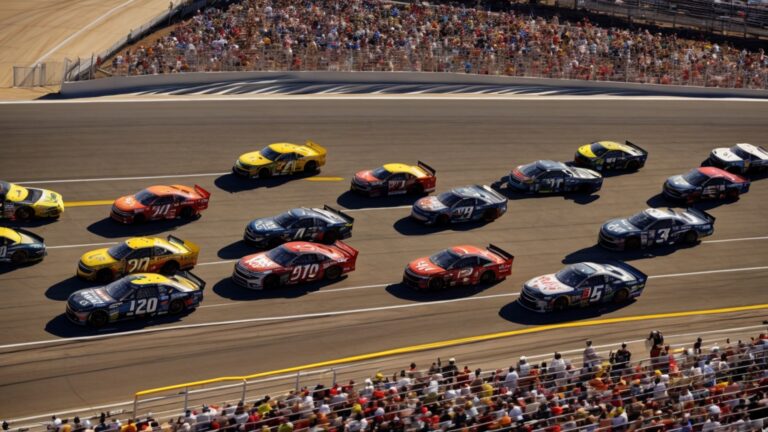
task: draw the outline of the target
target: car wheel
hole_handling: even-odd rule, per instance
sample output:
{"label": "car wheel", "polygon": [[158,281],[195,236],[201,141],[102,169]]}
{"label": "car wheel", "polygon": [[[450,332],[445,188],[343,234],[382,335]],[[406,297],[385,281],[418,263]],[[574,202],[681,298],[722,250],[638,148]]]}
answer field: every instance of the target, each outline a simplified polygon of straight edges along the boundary
{"label": "car wheel", "polygon": [[418,183],[417,183],[413,185],[408,189],[408,194],[417,196],[425,194],[424,193],[424,188],[422,184]]}
{"label": "car wheel", "polygon": [[558,297],[560,298],[556,299],[553,305],[553,310],[556,311],[563,311],[567,309],[569,305],[569,302],[567,298],[563,297]]}
{"label": "car wheel", "polygon": [[742,174],[742,170],[740,167],[734,166],[729,166],[726,170],[727,172],[738,175]]}
{"label": "car wheel", "polygon": [[727,198],[730,200],[735,201],[739,199],[739,191],[736,189],[730,189],[727,193]]}
{"label": "car wheel", "polygon": [[628,238],[625,242],[625,250],[638,250],[640,247],[640,239],[636,237],[630,237],[632,238]]}
{"label": "car wheel", "polygon": [[439,226],[445,226],[449,225],[450,221],[450,217],[447,215],[443,214],[439,216],[438,216],[436,220],[436,225]]}
{"label": "car wheel", "polygon": [[181,210],[180,215],[180,217],[184,219],[193,219],[196,215],[195,210],[191,207],[185,207]]}
{"label": "car wheel", "polygon": [[133,221],[134,224],[141,224],[145,222],[146,222],[146,217],[142,214],[138,214],[134,216]]}
{"label": "car wheel", "polygon": [[324,277],[325,279],[330,281],[335,280],[341,277],[342,273],[342,272],[341,268],[337,266],[333,266],[325,270]]}
{"label": "car wheel", "polygon": [[266,289],[274,289],[279,287],[280,283],[279,277],[276,275],[271,274],[273,275],[269,275],[264,279],[263,284],[263,288]]}
{"label": "car wheel", "polygon": [[108,314],[102,310],[98,310],[89,314],[87,321],[88,325],[93,328],[100,328],[107,324],[109,320]]}
{"label": "car wheel", "polygon": [[339,237],[339,236],[338,232],[334,231],[329,231],[323,234],[323,242],[327,244],[333,244]]}
{"label": "car wheel", "polygon": [[629,171],[637,171],[639,168],[639,163],[636,161],[629,161],[626,166],[626,169]]}
{"label": "car wheel", "polygon": [[484,212],[483,216],[483,220],[487,222],[489,222],[493,221],[499,217],[499,211],[496,209],[488,209]]}
{"label": "car wheel", "polygon": [[24,251],[15,251],[11,256],[11,262],[14,264],[21,264],[27,261],[27,253]]}
{"label": "car wheel", "polygon": [[626,302],[629,296],[629,293],[627,289],[622,289],[620,290],[614,294],[613,298],[613,302],[617,304]]}
{"label": "car wheel", "polygon": [[161,267],[160,273],[166,275],[172,275],[176,273],[179,269],[180,268],[179,264],[175,261],[170,261],[166,263],[165,263],[162,268]]}
{"label": "car wheel", "polygon": [[115,277],[113,273],[110,269],[102,269],[97,272],[96,277],[96,281],[100,283],[107,283],[112,281],[116,278]]}
{"label": "car wheel", "polygon": [[444,288],[445,284],[444,280],[440,278],[433,278],[429,280],[428,284],[428,288],[431,290],[439,290],[443,288]]}
{"label": "car wheel", "polygon": [[34,216],[34,212],[31,208],[27,207],[22,207],[18,209],[17,209],[15,213],[15,218],[18,220],[26,220],[30,219]]}
{"label": "car wheel", "polygon": [[262,179],[265,179],[271,177],[271,172],[270,170],[266,168],[262,168],[262,169],[258,171],[258,177]]}
{"label": "car wheel", "polygon": [[317,163],[314,161],[308,161],[304,166],[304,173],[307,174],[315,173],[317,170]]}
{"label": "car wheel", "polygon": [[480,283],[483,284],[490,284],[496,281],[496,276],[494,272],[489,270],[483,273],[480,278]]}
{"label": "car wheel", "polygon": [[698,240],[698,234],[694,231],[693,230],[687,232],[684,237],[684,241],[689,244],[695,244]]}
{"label": "car wheel", "polygon": [[176,299],[171,302],[169,306],[168,313],[170,315],[177,315],[183,312],[185,308],[185,305],[182,299]]}

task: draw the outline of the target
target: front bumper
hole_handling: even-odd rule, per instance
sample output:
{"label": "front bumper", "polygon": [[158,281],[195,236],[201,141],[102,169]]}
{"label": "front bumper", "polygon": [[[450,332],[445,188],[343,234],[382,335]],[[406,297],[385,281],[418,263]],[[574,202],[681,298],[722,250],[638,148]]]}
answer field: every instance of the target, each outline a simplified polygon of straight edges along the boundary
{"label": "front bumper", "polygon": [[663,195],[670,199],[677,200],[688,199],[690,194],[689,192],[682,191],[675,189],[671,188],[667,183],[665,183],[662,191]]}
{"label": "front bumper", "polygon": [[76,274],[80,277],[89,280],[95,280],[96,270],[88,267],[84,265],[81,260],[78,264]]}
{"label": "front bumper", "polygon": [[250,178],[255,177],[255,174],[252,174],[248,169],[241,167],[235,164],[232,168],[232,172],[236,175]]}
{"label": "front bumper", "polygon": [[65,314],[68,320],[73,323],[79,325],[83,326],[87,325],[87,313],[83,312],[78,313],[72,310],[69,305],[67,305]]}
{"label": "front bumper", "polygon": [[110,213],[110,217],[114,220],[121,223],[128,224],[133,223],[134,219],[134,215],[117,209],[113,207]]}
{"label": "front bumper", "polygon": [[528,192],[530,189],[527,183],[523,183],[518,180],[512,175],[511,174],[507,176],[507,185],[513,189],[520,192]]}
{"label": "front bumper", "polygon": [[407,286],[417,289],[427,289],[429,280],[429,277],[424,277],[413,274],[410,271],[406,270],[403,275],[402,283]]}
{"label": "front bumper", "polygon": [[235,284],[244,288],[248,289],[259,290],[263,289],[262,281],[262,277],[255,277],[251,274],[249,274],[236,267],[232,275],[232,279]]}
{"label": "front bumper", "polygon": [[524,289],[523,289],[520,295],[517,300],[520,305],[526,309],[539,313],[549,312],[551,309],[548,302],[544,300],[539,300],[531,294]]}
{"label": "front bumper", "polygon": [[437,214],[429,213],[422,210],[417,207],[412,207],[411,213],[410,215],[413,219],[417,220],[426,224],[430,224],[434,222],[437,218]]}
{"label": "front bumper", "polygon": [[244,231],[243,240],[249,244],[258,247],[262,247],[266,246],[269,242],[270,238],[267,236],[253,232],[247,229]]}
{"label": "front bumper", "polygon": [[598,244],[602,247],[611,250],[622,251],[625,247],[624,243],[624,239],[619,238],[615,238],[608,236],[601,231],[598,237]]}

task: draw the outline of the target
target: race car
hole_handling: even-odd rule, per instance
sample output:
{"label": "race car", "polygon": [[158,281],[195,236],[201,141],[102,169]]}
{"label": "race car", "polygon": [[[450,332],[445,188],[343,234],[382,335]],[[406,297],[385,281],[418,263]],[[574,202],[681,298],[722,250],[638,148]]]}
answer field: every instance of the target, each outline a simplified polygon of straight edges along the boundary
{"label": "race car", "polygon": [[601,303],[610,303],[619,304],[640,296],[645,286],[647,275],[626,263],[600,264],[589,262],[582,262],[567,266],[557,273],[537,277],[530,280],[525,283],[517,303],[525,308],[538,312],[562,311],[570,307],[584,307]]}
{"label": "race car", "polygon": [[648,156],[648,152],[627,140],[624,144],[611,141],[597,141],[590,144],[584,145],[578,148],[574,158],[574,163],[579,166],[583,166],[601,172],[609,170],[620,170],[635,171],[644,166]]}
{"label": "race car", "polygon": [[488,284],[505,279],[511,272],[514,256],[491,243],[486,249],[468,245],[458,246],[443,250],[431,256],[419,258],[410,262],[405,269],[403,277],[403,284],[418,289],[439,290],[448,287],[462,285]]}
{"label": "race car", "polygon": [[726,198],[736,200],[742,194],[748,192],[750,185],[750,181],[740,176],[715,167],[701,167],[693,169],[686,174],[669,177],[663,185],[663,194],[667,197],[674,200],[683,200],[689,203],[707,199],[722,199]]}
{"label": "race car", "polygon": [[31,232],[21,229],[13,229],[4,227],[0,227],[0,263],[5,262],[9,262],[15,265],[33,262],[40,261],[47,255],[45,244],[43,238]]}
{"label": "race car", "polygon": [[180,270],[192,269],[198,260],[199,248],[196,244],[168,235],[166,239],[147,237],[138,237],[129,239],[109,248],[97,249],[83,254],[78,263],[77,274],[81,278],[105,283],[128,274],[141,272],[162,273],[170,276]]}
{"label": "race car", "polygon": [[351,237],[354,219],[350,216],[329,206],[325,205],[322,209],[318,208],[297,208],[273,217],[257,219],[250,222],[246,227],[244,235],[245,242],[261,247],[273,247],[285,242],[301,240],[322,242],[327,244],[331,244],[338,240]]}
{"label": "race car", "polygon": [[421,161],[418,161],[416,166],[399,163],[391,163],[372,170],[366,170],[356,173],[351,182],[351,190],[371,197],[404,194],[420,195],[434,191],[436,183],[435,170]]}
{"label": "race car", "polygon": [[34,218],[58,218],[64,211],[64,203],[61,195],[55,192],[46,189],[30,188],[25,187],[12,183],[0,181],[0,219],[22,220],[26,220]]}
{"label": "race car", "polygon": [[202,301],[205,282],[190,272],[184,271],[171,276],[149,273],[142,273],[129,275],[102,287],[79,290],[69,296],[66,308],[66,315],[69,320],[77,324],[99,328],[113,322],[164,315],[178,315],[185,311],[197,308]]}
{"label": "race car", "polygon": [[507,179],[507,183],[511,188],[524,193],[554,193],[569,192],[592,193],[601,189],[603,180],[601,174],[589,169],[569,166],[564,163],[548,160],[540,160],[529,164],[519,166],[510,173]]}
{"label": "race car", "polygon": [[453,189],[435,196],[430,196],[419,199],[412,205],[411,218],[429,225],[446,225],[450,223],[483,220],[489,222],[498,218],[507,211],[507,198],[488,186],[473,185]]}
{"label": "race car", "polygon": [[196,184],[192,187],[181,185],[156,185],[144,189],[133,195],[124,196],[117,199],[114,203],[111,210],[111,218],[119,222],[127,224],[136,223],[141,223],[152,220],[183,218],[191,219],[199,216],[201,211],[208,208],[211,193]]}
{"label": "race car", "polygon": [[259,151],[245,153],[238,158],[232,169],[235,174],[250,178],[266,178],[278,175],[287,175],[300,172],[307,173],[313,173],[326,163],[326,149],[313,141],[308,140],[305,144],[277,143],[271,144]]}
{"label": "race car", "polygon": [[299,241],[286,243],[268,251],[246,256],[242,258],[236,263],[232,277],[236,284],[249,289],[273,289],[281,286],[321,280],[326,280],[330,281],[338,279],[344,274],[354,271],[358,251],[343,242],[338,241],[331,245],[325,245],[308,242]]}
{"label": "race car", "polygon": [[729,172],[737,174],[745,174],[748,172],[760,171],[768,169],[768,152],[765,148],[747,143],[740,143],[728,148],[716,148],[711,152],[707,162],[712,165],[723,169]]}
{"label": "race car", "polygon": [[598,244],[605,248],[615,250],[635,250],[660,245],[670,245],[683,242],[689,244],[695,244],[702,238],[713,234],[715,217],[701,210],[690,208],[685,210],[661,209],[649,208],[629,217],[610,220],[601,226],[598,240]]}

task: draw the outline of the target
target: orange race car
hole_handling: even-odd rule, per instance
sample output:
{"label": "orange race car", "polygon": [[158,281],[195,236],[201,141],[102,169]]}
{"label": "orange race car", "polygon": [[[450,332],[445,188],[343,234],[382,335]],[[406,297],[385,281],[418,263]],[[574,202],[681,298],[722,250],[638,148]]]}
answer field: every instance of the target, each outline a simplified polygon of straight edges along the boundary
{"label": "orange race car", "polygon": [[182,218],[190,219],[199,216],[201,211],[208,207],[210,192],[197,185],[190,187],[182,185],[155,185],[142,190],[135,194],[118,198],[114,203],[111,210],[111,218],[119,222],[127,224],[134,223],[140,223],[151,220]]}

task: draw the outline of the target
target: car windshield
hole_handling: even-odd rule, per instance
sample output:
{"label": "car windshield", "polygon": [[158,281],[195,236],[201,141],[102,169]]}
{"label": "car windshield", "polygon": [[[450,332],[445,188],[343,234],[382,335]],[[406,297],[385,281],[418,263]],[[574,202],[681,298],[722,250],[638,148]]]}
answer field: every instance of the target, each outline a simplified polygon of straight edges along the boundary
{"label": "car windshield", "polygon": [[391,173],[383,167],[381,167],[376,169],[371,172],[372,176],[380,180],[382,180],[388,177]]}
{"label": "car windshield", "polygon": [[10,187],[11,187],[9,183],[2,181],[0,181],[0,195],[7,193],[10,189]]}
{"label": "car windshield", "polygon": [[143,205],[148,205],[152,203],[157,197],[158,196],[154,194],[146,189],[145,189],[135,194],[135,199]]}
{"label": "car windshield", "polygon": [[730,149],[732,153],[743,159],[748,159],[752,156],[751,155],[743,149],[737,145],[734,146],[730,148]]}
{"label": "car windshield", "polygon": [[116,260],[121,260],[126,257],[130,253],[131,253],[133,249],[129,247],[126,243],[121,243],[108,249],[107,253]]}
{"label": "car windshield", "polygon": [[546,171],[539,168],[537,163],[530,163],[532,164],[525,165],[519,168],[519,169],[525,176],[533,178],[537,177],[537,176]]}
{"label": "car windshield", "polygon": [[107,292],[113,299],[117,300],[121,300],[125,298],[129,294],[130,294],[133,288],[132,283],[131,285],[132,278],[128,277],[116,281],[111,283],[105,287]]}
{"label": "car windshield", "polygon": [[591,150],[593,154],[595,154],[596,157],[600,157],[605,154],[608,150],[608,149],[598,142],[596,142],[591,144]]}
{"label": "car windshield", "polygon": [[433,255],[429,258],[431,262],[440,267],[444,269],[449,269],[455,262],[461,258],[458,254],[455,253],[450,250],[446,249]]}
{"label": "car windshield", "polygon": [[648,227],[651,223],[655,222],[656,219],[652,217],[645,212],[640,212],[630,217],[628,220],[630,224],[640,229],[644,229]]}
{"label": "car windshield", "polygon": [[451,207],[461,200],[460,196],[452,192],[444,192],[438,196],[438,200],[447,207]]}
{"label": "car windshield", "polygon": [[287,227],[294,223],[297,219],[291,212],[286,212],[279,215],[274,218],[275,223],[276,223],[282,227]]}
{"label": "car windshield", "polygon": [[588,268],[581,265],[578,269],[574,267],[570,267],[566,268],[555,274],[555,276],[559,281],[568,286],[573,287],[577,286],[588,277],[590,273],[582,271],[585,270],[592,270]]}
{"label": "car windshield", "polygon": [[269,258],[276,263],[284,267],[289,265],[298,255],[293,252],[282,246],[272,250],[267,253],[268,258]]}
{"label": "car windshield", "polygon": [[275,161],[281,154],[281,153],[274,151],[271,147],[267,146],[260,151],[261,156],[262,156],[271,161]]}
{"label": "car windshield", "polygon": [[706,181],[709,177],[703,174],[697,169],[694,169],[683,175],[683,179],[690,184],[696,186],[700,185]]}

